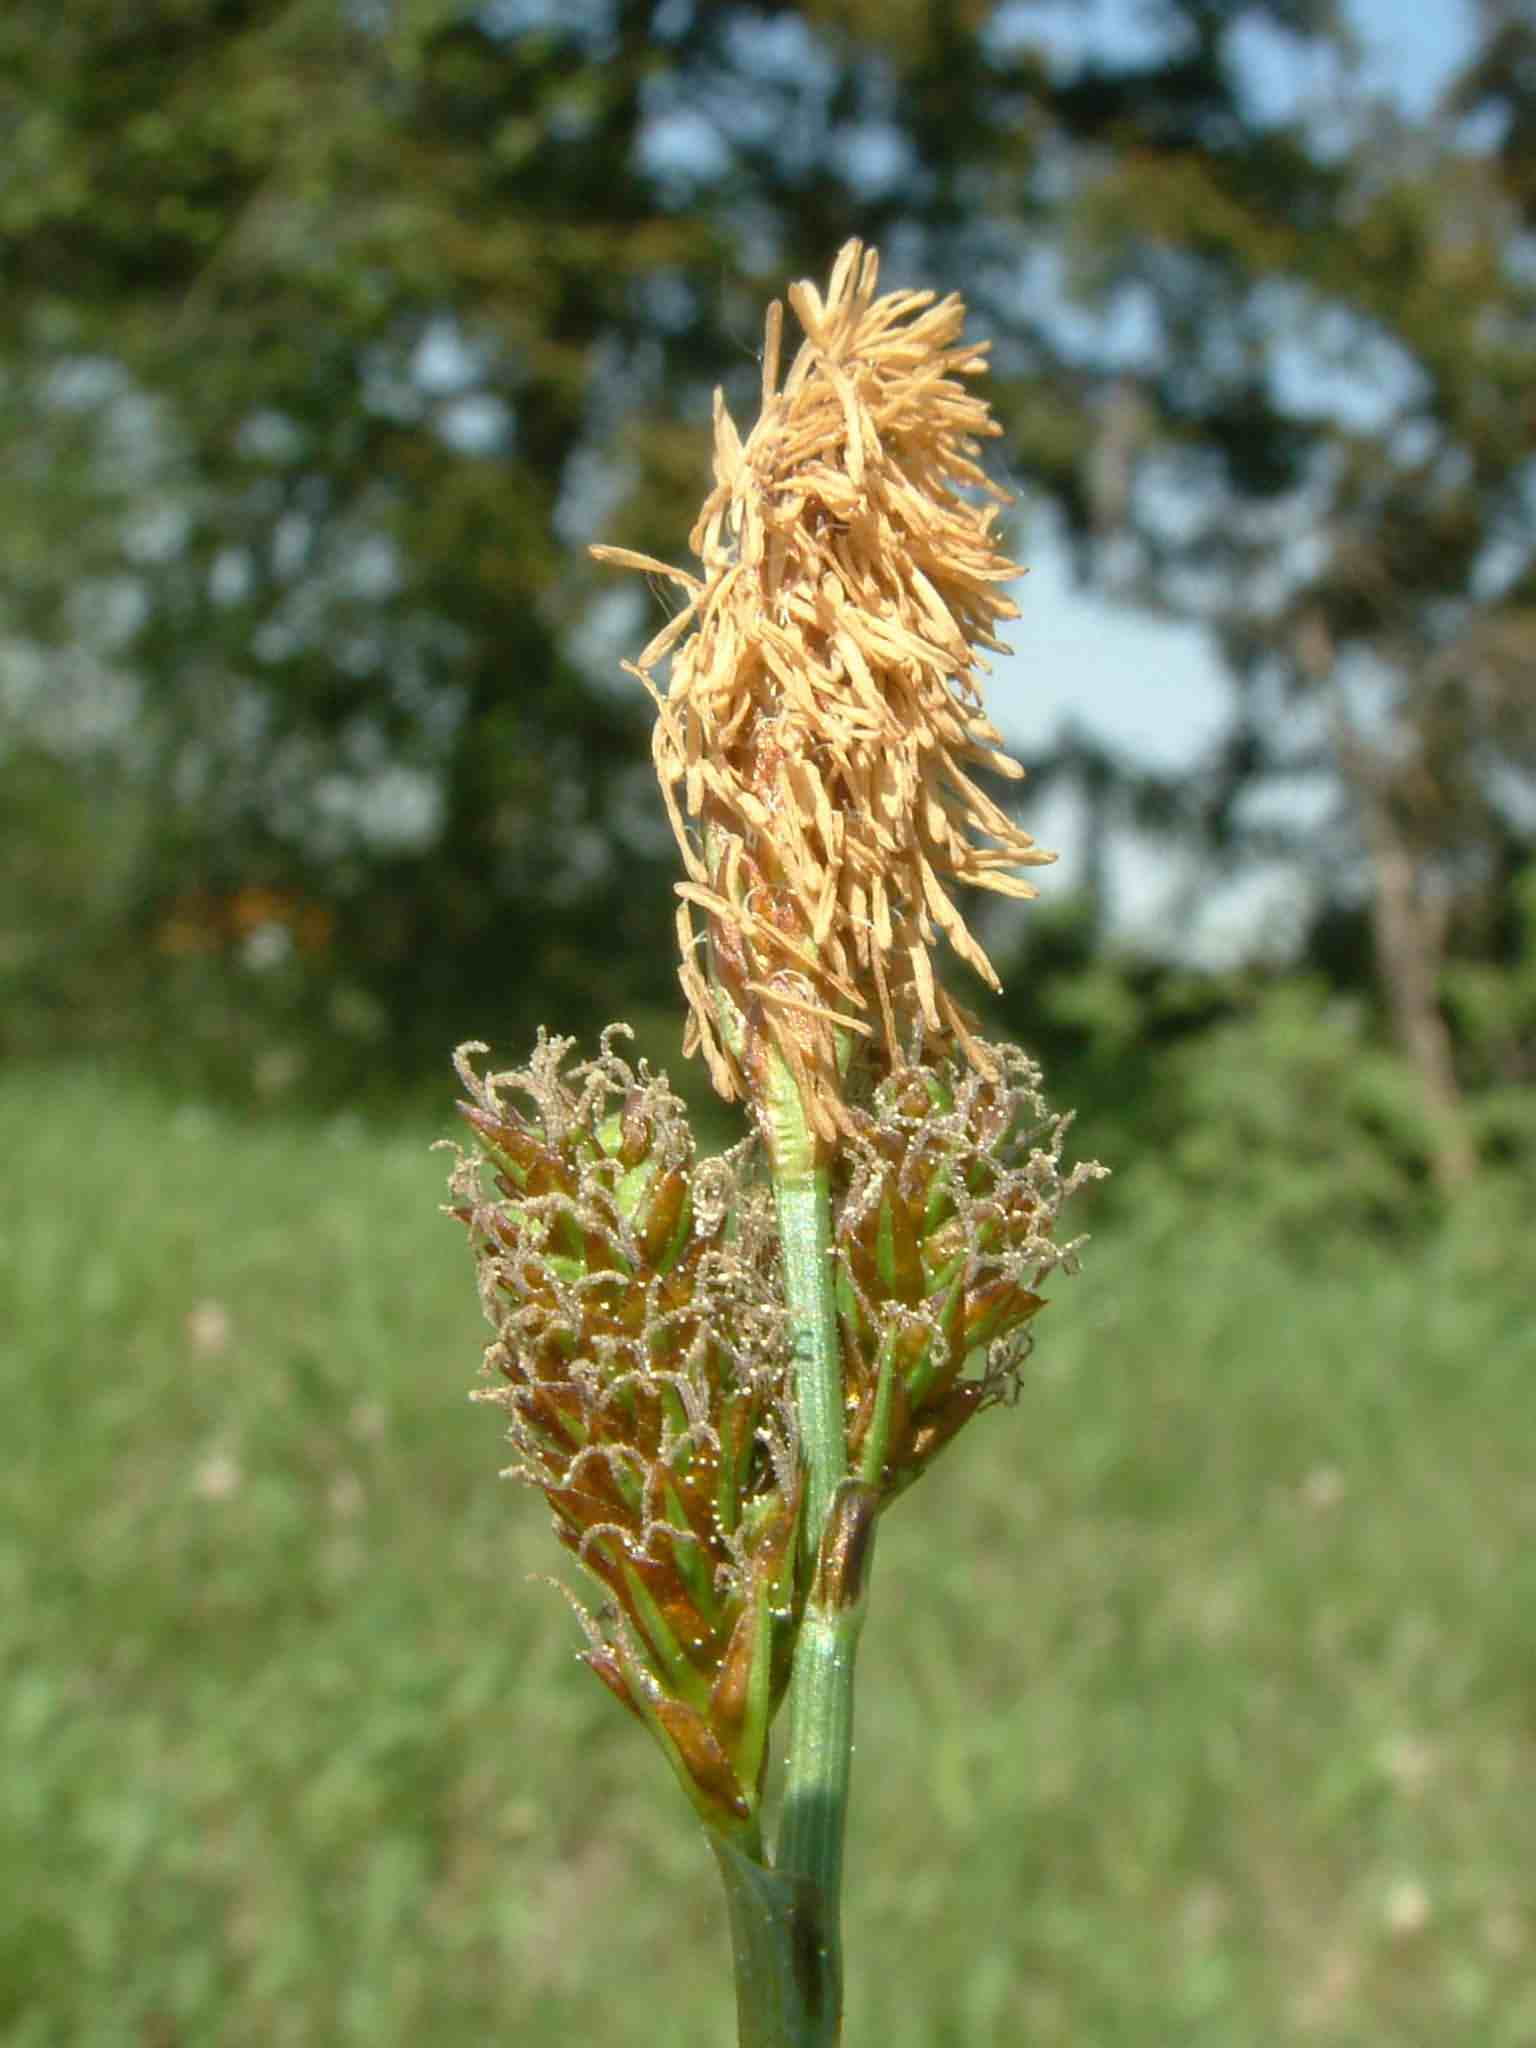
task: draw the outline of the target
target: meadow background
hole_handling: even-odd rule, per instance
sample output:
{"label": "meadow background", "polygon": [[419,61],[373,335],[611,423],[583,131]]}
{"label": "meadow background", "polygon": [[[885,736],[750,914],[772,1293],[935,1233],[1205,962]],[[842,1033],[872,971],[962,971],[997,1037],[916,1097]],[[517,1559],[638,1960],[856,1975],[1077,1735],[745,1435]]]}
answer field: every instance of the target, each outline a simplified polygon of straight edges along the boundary
{"label": "meadow background", "polygon": [[[6,1771],[0,1796],[0,2039],[42,2044],[724,2042],[732,2030],[726,1938],[711,1859],[650,1744],[576,1661],[576,1625],[540,1572],[557,1568],[542,1502],[496,1479],[498,1420],[464,1403],[481,1334],[457,1227],[433,1215],[442,1172],[425,1124],[249,1123],[147,1086],[17,1073],[0,1090],[0,1137],[13,1179],[0,1284],[9,1440],[0,1557]],[[848,1909],[850,2038],[902,2044],[1396,2043],[1525,2048],[1536,2030],[1530,1804],[1536,1664],[1536,1448],[1526,1223],[1496,1203],[1408,1246],[1267,1243],[1230,1204],[1145,1188],[1121,1206],[1050,1309],[1024,1400],[976,1425],[887,1523],[861,1677]]]}
{"label": "meadow background", "polygon": [[[679,1064],[669,841],[649,772],[645,702],[615,671],[656,619],[584,560],[596,537],[680,559],[702,487],[712,387],[749,413],[763,303],[857,232],[882,244],[891,281],[963,288],[994,348],[998,473],[1019,493],[1018,546],[1088,592],[1107,645],[1140,620],[1159,729],[1094,664],[1046,679],[1053,612],[1025,607],[997,710],[1030,770],[1018,815],[1068,852],[1035,905],[982,917],[1007,984],[984,1028],[1027,1045],[1112,1179],[1083,1201],[1084,1271],[1055,1285],[1020,1402],[970,1429],[884,1527],[861,1681],[847,1909],[850,2047],[1528,2048],[1536,2038],[1536,1411],[1529,1223],[1536,1194],[1536,33],[1518,0],[1463,7],[1431,81],[1388,90],[1379,59],[1398,10],[1314,0],[1167,0],[1163,6],[683,5],[677,0],[155,0],[91,10],[12,0],[0,20],[0,449],[0,1495],[0,2041],[8,2048],[213,2048],[213,2044],[723,2043],[732,2029],[726,1935],[708,1855],[650,1744],[582,1668],[542,1504],[498,1479],[499,1421],[466,1403],[483,1339],[464,1243],[442,1214],[453,1043],[474,1035],[515,1060],[540,1022],[584,1038],[624,1016],[726,1144],[736,1133]],[[1155,675],[1174,628],[1207,666]]]}

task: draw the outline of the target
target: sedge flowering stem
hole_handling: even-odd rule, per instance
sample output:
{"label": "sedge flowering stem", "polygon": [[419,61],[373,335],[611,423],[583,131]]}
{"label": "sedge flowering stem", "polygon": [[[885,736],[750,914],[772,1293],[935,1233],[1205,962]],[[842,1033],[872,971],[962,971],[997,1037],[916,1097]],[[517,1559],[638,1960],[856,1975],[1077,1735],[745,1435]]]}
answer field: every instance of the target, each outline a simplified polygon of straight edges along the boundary
{"label": "sedge flowering stem", "polygon": [[776,1869],[810,1885],[813,1909],[806,1965],[819,1981],[819,1994],[806,2002],[812,2028],[801,2037],[808,2044],[836,2044],[841,2032],[840,1894],[851,1764],[854,1668],[863,1601],[838,1567],[850,1519],[841,1346],[834,1295],[829,1169],[819,1152],[796,1079],[775,1053],[770,1056],[766,1111],[769,1155],[779,1224],[802,1456],[806,1475],[806,1533],[817,1564],[796,1645],[788,1702],[790,1729]]}
{"label": "sedge flowering stem", "polygon": [[[1000,985],[955,891],[1034,895],[1022,871],[1051,860],[977,778],[1021,775],[988,718],[980,685],[1018,574],[995,528],[1005,496],[978,466],[980,442],[1002,430],[969,382],[985,368],[985,345],[965,340],[963,302],[919,289],[878,294],[877,255],[853,240],[838,255],[825,296],[808,280],[788,292],[805,339],[781,377],[782,308],[768,314],[760,417],[744,439],[716,394],[714,482],[690,538],[702,576],[623,547],[597,547],[598,559],[680,584],[684,603],[629,667],[652,694],[660,787],[686,869],[677,916],[689,1051],[702,1052],[719,1095],[750,1104],[769,1163],[771,1204],[750,1162],[706,1180],[688,1141],[647,1147],[638,1083],[608,1119],[550,1096],[544,1123],[582,1138],[574,1211],[570,1165],[481,1103],[476,1128],[504,1151],[499,1184],[521,1216],[463,1205],[490,1261],[488,1296],[507,1331],[492,1354],[564,1539],[625,1609],[612,1628],[591,1622],[593,1671],[656,1732],[713,1838],[732,1920],[742,2048],[836,2048],[841,2028],[840,1894],[851,1760],[855,1662],[878,1508],[905,1488],[966,1422],[1011,1387],[1044,1276],[1073,1255],[1051,1235],[1059,1202],[1091,1169],[1061,1173],[1061,1121],[1049,1119],[1024,1054],[985,1046],[935,970],[943,945],[996,989]],[[790,1720],[782,1809],[772,1864],[757,1832],[767,1780],[767,1732],[782,1696]],[[529,1296],[508,1322],[499,1300],[506,1282]],[[680,1349],[701,1360],[694,1382],[676,1383]],[[685,1346],[671,1301],[697,1312]],[[700,1495],[725,1487],[725,1519]]]}

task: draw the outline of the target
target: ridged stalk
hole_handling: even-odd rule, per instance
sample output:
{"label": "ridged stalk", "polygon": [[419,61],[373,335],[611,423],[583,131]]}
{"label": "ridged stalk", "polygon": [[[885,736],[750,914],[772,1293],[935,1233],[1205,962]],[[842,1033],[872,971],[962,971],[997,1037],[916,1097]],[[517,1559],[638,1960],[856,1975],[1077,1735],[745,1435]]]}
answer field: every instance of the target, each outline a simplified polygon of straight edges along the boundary
{"label": "ridged stalk", "polygon": [[781,2037],[800,2048],[829,2048],[840,2039],[842,1998],[840,1897],[851,1758],[855,1655],[863,1612],[862,1583],[873,1525],[872,1494],[848,1476],[841,1346],[834,1298],[829,1170],[819,1154],[795,1080],[776,1055],[770,1059],[766,1107],[768,1144],[782,1250],[785,1299],[790,1321],[801,1451],[806,1477],[806,1532],[817,1561],[797,1642],[788,1700],[790,1728],[775,1875],[797,1884],[798,1981],[812,1991],[800,2001],[799,2030]]}

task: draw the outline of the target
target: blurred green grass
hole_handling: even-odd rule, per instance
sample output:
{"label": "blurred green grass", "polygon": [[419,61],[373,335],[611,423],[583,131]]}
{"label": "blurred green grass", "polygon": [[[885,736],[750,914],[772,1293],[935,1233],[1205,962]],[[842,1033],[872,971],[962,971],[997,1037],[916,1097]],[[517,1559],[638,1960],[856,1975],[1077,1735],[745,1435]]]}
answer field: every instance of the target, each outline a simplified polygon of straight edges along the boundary
{"label": "blurred green grass", "polygon": [[[0,2040],[26,2048],[193,2048],[193,2044],[723,2043],[733,2037],[725,1937],[709,1860],[658,1756],[573,1658],[578,1636],[564,1604],[528,1576],[557,1569],[541,1503],[496,1480],[498,1425],[464,1404],[482,1342],[464,1247],[434,1212],[443,1176],[424,1129],[248,1126],[126,1081],[15,1070],[0,1081],[0,1130],[10,1190],[0,1222],[5,1434],[0,1523]],[[1268,1251],[1249,1217],[1122,1194],[1080,1280],[1058,1286],[1020,1407],[980,1421],[884,1529],[861,1690],[848,1908],[850,2048],[1336,2044],[1527,2048],[1536,2037],[1536,1400],[1526,1232],[1496,1207],[1396,1253],[1334,1243],[1320,1215],[1315,1259]]]}

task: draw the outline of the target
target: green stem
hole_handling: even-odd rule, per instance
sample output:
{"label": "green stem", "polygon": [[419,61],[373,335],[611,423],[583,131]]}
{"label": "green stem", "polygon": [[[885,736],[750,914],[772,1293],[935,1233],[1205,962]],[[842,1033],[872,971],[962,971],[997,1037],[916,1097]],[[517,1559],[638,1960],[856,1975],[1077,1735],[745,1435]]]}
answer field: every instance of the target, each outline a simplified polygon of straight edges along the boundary
{"label": "green stem", "polygon": [[806,1470],[805,1527],[819,1539],[835,1490],[848,1471],[840,1341],[834,1297],[829,1167],[817,1159],[817,1148],[792,1074],[775,1054],[771,1062],[767,1105],[770,1161],[782,1251],[785,1297],[790,1323],[802,1455]]}
{"label": "green stem", "polygon": [[[841,1998],[841,1946],[840,1909],[844,1843],[851,1768],[855,1656],[862,1610],[842,1613],[809,1605],[798,1638],[789,1698],[790,1730],[776,1864],[781,1871],[806,1877],[816,1885],[826,1902],[822,1925],[825,1942],[825,1967]],[[834,2042],[840,2037],[835,2027],[819,2040]]]}
{"label": "green stem", "polygon": [[817,1563],[797,1641],[789,1693],[790,1731],[776,1865],[779,1875],[807,1883],[818,1908],[799,1931],[814,1934],[814,1971],[825,1992],[816,2002],[813,2030],[784,2036],[798,2048],[833,2048],[841,2033],[840,1896],[851,1757],[855,1653],[864,1606],[862,1588],[873,1524],[871,1490],[848,1479],[840,1337],[834,1300],[829,1170],[820,1160],[795,1080],[776,1056],[771,1064],[766,1107],[770,1158],[782,1247],[785,1295],[790,1321],[802,1455],[806,1476],[805,1529]]}

